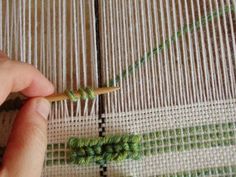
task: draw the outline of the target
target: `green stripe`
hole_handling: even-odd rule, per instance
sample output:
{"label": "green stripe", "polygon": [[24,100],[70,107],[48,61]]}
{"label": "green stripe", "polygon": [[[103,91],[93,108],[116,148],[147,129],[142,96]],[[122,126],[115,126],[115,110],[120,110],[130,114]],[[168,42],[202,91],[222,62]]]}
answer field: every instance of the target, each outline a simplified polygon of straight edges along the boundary
{"label": "green stripe", "polygon": [[191,177],[214,176],[236,176],[236,166],[224,166],[222,167],[215,167],[199,169],[190,171],[186,171],[169,174],[159,175],[156,177]]}
{"label": "green stripe", "polygon": [[[142,135],[142,154],[145,156],[153,155],[172,152],[189,151],[189,150],[214,147],[227,146],[232,145],[236,145],[236,122],[227,122],[229,123],[213,124],[196,126],[192,127],[188,127],[172,129],[154,132],[147,133]],[[46,165],[53,165],[69,163],[69,156],[66,152],[66,148],[64,143],[59,144],[49,144],[47,150],[47,154]]]}
{"label": "green stripe", "polygon": [[195,149],[207,148],[219,146],[224,146],[235,145],[236,143],[235,123],[229,122],[230,123],[214,124],[206,125],[191,127],[180,128],[160,131],[143,134],[143,153],[145,156],[171,152],[184,151]]}

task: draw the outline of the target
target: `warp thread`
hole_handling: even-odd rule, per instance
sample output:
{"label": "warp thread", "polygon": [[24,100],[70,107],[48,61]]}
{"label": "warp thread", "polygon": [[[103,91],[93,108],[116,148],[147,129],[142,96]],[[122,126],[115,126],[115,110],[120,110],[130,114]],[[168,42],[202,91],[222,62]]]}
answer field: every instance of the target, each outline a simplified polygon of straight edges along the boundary
{"label": "warp thread", "polygon": [[84,165],[94,163],[101,165],[102,165],[108,162],[113,161],[119,162],[128,159],[138,160],[141,156],[141,136],[139,135],[121,135],[123,136],[113,135],[115,136],[110,136],[95,138],[88,139],[84,138],[71,137],[68,142],[68,146],[71,150],[69,157],[70,157],[69,162],[73,164]]}
{"label": "warp thread", "polygon": [[[202,17],[198,20],[194,22],[189,25],[185,24],[183,28],[175,33],[168,39],[167,39],[161,44],[157,47],[153,49],[149,52],[144,55],[140,60],[135,61],[135,63],[131,65],[128,66],[128,70],[123,70],[121,74],[116,75],[114,79],[110,79],[107,84],[103,84],[108,86],[109,87],[113,86],[121,80],[121,78],[124,78],[134,72],[134,70],[138,69],[145,61],[149,61],[152,55],[157,54],[157,53],[162,51],[165,47],[168,48],[172,42],[174,42],[180,37],[188,32],[193,32],[195,28],[199,30],[200,26],[204,26],[207,22],[213,21],[212,20],[217,17],[221,17],[224,14],[228,13],[235,10],[235,8],[232,4],[231,6],[226,6],[217,10],[212,11],[211,13],[207,15]],[[17,98],[13,100],[8,100],[0,106],[0,112],[5,111],[9,111],[18,109],[22,106],[23,102],[24,101],[19,99],[21,98]],[[80,89],[77,91],[79,91],[81,95],[81,99],[93,99],[94,97],[94,93],[92,90]],[[70,97],[71,101],[76,101],[78,100],[74,94],[73,91],[66,91],[67,95]]]}
{"label": "warp thread", "polygon": [[[175,33],[168,39],[167,39],[157,47],[152,49],[153,50],[148,52],[140,59],[135,61],[134,64],[129,65],[128,67],[129,68],[122,71],[121,74],[117,74],[114,79],[110,79],[108,82],[108,84],[109,87],[113,86],[117,83],[119,83],[122,78],[124,78],[132,73],[137,69],[141,67],[141,65],[145,63],[145,61],[149,61],[150,60],[152,55],[157,54],[163,50],[164,48],[168,48],[170,47],[172,42],[176,42],[179,37],[180,39],[180,37],[188,32],[192,33],[193,31],[194,33],[194,28],[199,29],[201,28],[199,27],[206,25],[207,22],[211,22],[214,18],[219,17],[223,16],[222,15],[234,10],[235,10],[235,8],[232,4],[231,6],[226,6],[222,8],[221,7],[218,11],[216,10],[212,11],[211,13],[207,15],[202,17],[198,20],[188,25],[189,24],[184,25],[180,30]],[[107,85],[107,84],[103,84],[106,85]]]}

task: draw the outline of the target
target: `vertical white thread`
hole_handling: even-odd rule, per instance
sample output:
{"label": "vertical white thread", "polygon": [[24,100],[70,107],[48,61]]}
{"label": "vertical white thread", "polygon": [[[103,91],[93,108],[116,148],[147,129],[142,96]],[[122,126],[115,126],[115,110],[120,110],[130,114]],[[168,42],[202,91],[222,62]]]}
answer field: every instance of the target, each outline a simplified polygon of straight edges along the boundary
{"label": "vertical white thread", "polygon": [[[127,21],[125,19],[126,16],[125,11],[125,1],[123,0],[121,1],[122,13],[122,21],[123,26],[122,26],[124,34],[123,38],[124,42],[124,52],[125,60],[124,64],[125,62],[125,67],[126,71],[128,71],[128,67],[129,65],[128,61],[127,46],[128,48],[127,41]],[[129,77],[127,73],[126,76],[124,79],[127,86],[127,87],[123,88],[125,89],[125,93],[127,94],[127,103],[125,107],[125,112],[129,110],[130,110],[131,106],[130,95],[129,91],[130,89]]]}
{"label": "vertical white thread", "polygon": [[[186,40],[185,36],[186,35],[181,35],[181,44],[182,50],[179,50],[182,52],[182,56],[179,56],[182,58],[183,56],[183,77],[183,84],[184,84],[182,88],[183,88],[184,93],[183,94],[183,100],[182,104],[187,104],[189,100],[189,82],[188,84],[189,78],[189,72],[188,61],[186,51]],[[180,20],[181,32],[183,34],[183,30],[182,28],[184,25],[184,19],[182,9],[182,2],[179,1],[181,0],[178,0],[178,4],[179,10],[178,8]]]}
{"label": "vertical white thread", "polygon": [[21,3],[22,5],[22,0],[17,1],[19,2],[18,10],[18,14],[19,13],[17,17],[19,18],[19,34],[20,48],[20,56],[21,62],[24,58],[23,53],[23,44],[22,35],[23,37],[22,33],[23,35],[22,28],[22,15],[21,14],[22,10]]}
{"label": "vertical white thread", "polygon": [[81,29],[82,47],[81,45],[82,49],[82,58],[83,68],[83,72],[84,86],[87,86],[87,74],[86,59],[87,55],[86,57],[86,45],[85,32],[84,17],[84,2],[82,0],[78,2],[80,2],[80,12],[81,28]]}
{"label": "vertical white thread", "polygon": [[0,48],[2,51],[3,47],[3,21],[2,14],[3,16],[2,9],[3,11],[2,4],[2,0],[0,0]]}
{"label": "vertical white thread", "polygon": [[20,59],[23,60],[25,63],[26,61],[26,23],[25,25],[26,18],[25,14],[26,10],[25,5],[26,7],[26,0],[23,0],[22,9],[22,13],[23,17],[22,15],[23,20],[21,21],[23,21],[22,34],[23,42],[22,40],[23,47],[22,45],[23,58]]}
{"label": "vertical white thread", "polygon": [[[117,41],[118,49],[117,57],[118,59],[118,63],[119,69],[118,73],[121,74],[122,72],[122,58],[121,51],[122,45],[121,36],[120,34],[122,30],[120,30],[121,22],[120,23],[119,7],[119,0],[116,0],[115,4],[115,6],[116,4],[115,9],[118,9],[114,12],[116,12],[116,17],[115,21],[116,20],[118,25],[117,28],[117,35],[118,43]],[[120,90],[121,104],[119,104],[118,111],[123,110],[124,110],[123,106],[125,105],[121,103],[124,103],[124,94],[123,89]],[[120,87],[123,88],[123,78],[121,77],[120,83]]]}
{"label": "vertical white thread", "polygon": [[53,66],[52,64],[51,53],[52,49],[51,42],[51,16],[50,1],[47,1],[46,4],[47,7],[46,12],[47,22],[46,26],[47,31],[46,36],[46,41],[45,45],[46,49],[46,53],[45,57],[46,63],[46,75],[50,81],[52,79],[52,75],[51,68]]}
{"label": "vertical white thread", "polygon": [[[145,12],[144,8],[145,4],[143,2],[145,1],[141,1],[141,20],[142,32],[143,48],[144,50],[143,55],[145,55],[144,58],[145,56],[145,61],[147,61],[147,58],[146,53],[148,52],[147,50],[146,33],[146,19],[144,18],[145,16],[144,10]],[[145,103],[145,107],[144,108],[150,107],[150,105],[149,101],[146,101],[149,100],[150,100],[149,79],[150,76],[149,75],[147,62],[145,62],[144,65],[145,69],[143,73],[143,77],[145,78],[143,85],[147,93],[145,97],[146,99]]]}
{"label": "vertical white thread", "polygon": [[[214,50],[216,52],[214,52],[216,63],[215,61],[216,65],[216,69],[217,83],[219,94],[218,99],[223,99],[224,96],[222,95],[224,94],[223,91],[223,83],[222,68],[221,70],[219,55],[217,42],[218,42],[216,38],[216,30],[213,30],[213,34]],[[215,25],[215,21],[212,21],[211,24],[213,29],[217,29]],[[210,3],[210,11],[213,11],[212,2],[211,0]]]}
{"label": "vertical white thread", "polygon": [[53,16],[52,21],[52,62],[53,60],[52,65],[53,65],[55,69],[51,70],[53,71],[53,76],[52,80],[56,87],[57,88],[58,88],[57,75],[57,53],[56,55],[57,41],[56,43],[57,39],[56,36],[57,32],[56,23],[56,5],[55,0],[53,1],[52,14],[52,18]]}
{"label": "vertical white thread", "polygon": [[61,4],[61,0],[58,0],[58,31],[57,35],[58,39],[58,65],[57,72],[58,70],[57,76],[59,91],[60,92],[64,91],[63,90],[63,72],[64,72],[62,68],[63,68],[62,63],[63,62],[62,59],[62,49],[63,51],[62,46],[62,19]]}
{"label": "vertical white thread", "polygon": [[[67,83],[69,86],[69,88],[74,89],[74,74],[72,73],[76,72],[74,70],[74,61],[75,59],[74,54],[75,48],[74,50],[73,35],[74,37],[73,30],[74,26],[73,19],[73,1],[69,2],[69,6],[68,4],[70,10],[69,11],[69,29],[66,31],[69,31],[69,40],[70,38],[68,50],[69,50],[69,68],[68,70],[69,74],[69,79],[70,79],[69,83]],[[73,121],[74,117],[74,109],[73,102],[70,102],[69,107],[71,114],[71,118]]]}
{"label": "vertical white thread", "polygon": [[[136,41],[137,47],[137,59],[139,59],[144,56],[142,54],[141,51],[141,45],[140,47],[141,42],[140,37],[141,39],[140,34],[140,16],[139,3],[136,2],[138,1],[134,1],[135,11],[135,21],[137,22],[135,27],[136,31],[135,30],[136,34],[137,42]],[[144,91],[142,85],[144,83],[143,80],[142,73],[141,69],[138,69],[138,76],[139,76],[138,78],[141,84],[139,84],[140,101],[140,103],[138,109],[140,109],[144,108]],[[140,60],[139,61],[139,66],[141,65]]]}
{"label": "vertical white thread", "polygon": [[[74,43],[75,59],[75,79],[76,79],[75,83],[77,87],[79,86],[80,82],[80,73],[79,75],[80,70],[80,66],[79,62],[80,58],[78,52],[80,50],[78,46],[79,44],[78,39],[78,35],[77,30],[78,32],[78,28],[77,21],[78,23],[77,15],[77,11],[76,0],[73,0],[73,20],[74,26],[73,31],[74,37],[73,35],[74,39]],[[81,102],[77,103],[76,114],[75,113],[76,117],[78,115],[80,111],[79,111],[81,107],[80,108],[80,103]]]}
{"label": "vertical white thread", "polygon": [[[206,100],[212,100],[212,94],[214,99],[215,98],[214,89],[215,91],[214,77],[213,73],[214,74],[212,59],[211,54],[212,48],[211,50],[211,45],[209,44],[210,40],[209,31],[209,24],[207,21],[205,27],[206,31],[205,34],[206,38],[206,42],[203,43],[206,43],[207,47],[208,50],[207,50],[209,58],[209,62],[210,66],[209,75],[210,82],[208,83],[212,83],[209,85],[209,98]],[[204,16],[205,16],[209,15],[207,13],[206,7],[206,3],[204,0],[203,6],[204,12]],[[210,86],[211,85],[212,85],[212,88],[210,88]]]}
{"label": "vertical white thread", "polygon": [[[176,104],[177,101],[176,100],[177,95],[176,94],[176,76],[177,76],[175,72],[176,72],[175,64],[174,60],[173,47],[171,46],[176,45],[169,41],[169,48],[168,48],[170,55],[169,54],[170,58],[169,56],[170,63],[169,61],[170,69],[170,89],[171,94],[170,101],[170,105],[172,105]],[[167,24],[168,36],[168,40],[170,39],[173,33],[172,29],[171,20],[171,13],[169,0],[167,0],[165,1],[166,9]]]}
{"label": "vertical white thread", "polygon": [[[233,51],[231,53],[231,57],[234,58],[234,64],[236,61],[236,43],[235,39],[236,40],[234,32],[235,25],[233,23],[232,17],[233,18],[231,13],[229,13],[229,18],[230,24],[231,36],[232,34],[231,39],[231,40],[233,47]],[[229,0],[227,0],[227,4],[230,8],[231,6],[232,8],[232,4],[234,8],[236,7],[236,2],[234,1],[235,3],[233,4],[232,3],[231,5]],[[235,89],[231,90],[233,91],[233,98],[236,96]],[[236,84],[235,81],[235,76],[234,78],[234,88]]]}
{"label": "vertical white thread", "polygon": [[[128,9],[129,13],[129,19],[128,17],[129,21],[130,27],[129,29],[130,33],[129,31],[130,37],[130,41],[131,47],[130,45],[131,52],[131,56],[132,64],[133,68],[135,64],[134,51],[134,44],[133,33],[134,35],[133,28],[133,12],[131,8],[133,4],[131,6],[131,1],[129,0],[128,3],[129,11]],[[132,99],[132,110],[138,109],[137,108],[137,103],[138,105],[137,97],[136,82],[137,82],[136,78],[136,74],[134,73],[136,73],[135,68],[132,73],[131,75],[130,73],[130,77],[132,77],[132,88],[133,92],[132,97],[135,99]]]}
{"label": "vertical white thread", "polygon": [[28,3],[28,37],[27,35],[28,41],[28,53],[27,57],[29,64],[32,64],[32,45],[31,47],[32,43],[32,37],[31,26],[32,28],[31,23],[31,0],[29,0]]}
{"label": "vertical white thread", "polygon": [[[195,97],[196,93],[195,82],[196,81],[195,76],[195,67],[193,51],[192,44],[192,37],[190,36],[191,32],[189,28],[189,26],[188,25],[187,32],[187,37],[186,37],[188,42],[186,43],[188,43],[189,55],[187,55],[188,60],[190,61],[189,66],[190,70],[189,74],[190,72],[191,77],[189,77],[190,81],[190,85],[189,90],[190,92],[189,97],[190,95],[189,102],[189,103],[193,103],[194,98],[192,97]],[[186,0],[184,2],[184,6],[186,19],[186,23],[188,24],[192,23],[190,21],[190,16],[191,12],[190,14],[188,10],[189,5]]]}
{"label": "vertical white thread", "polygon": [[[158,62],[156,62],[157,72],[159,74],[157,74],[159,81],[158,79],[159,89],[158,107],[162,107],[160,106],[162,105],[164,101],[163,102],[164,98],[163,87],[163,81],[162,83],[163,78],[161,66],[162,62],[159,51],[157,53],[157,58]],[[159,25],[160,27],[159,23],[157,6],[157,4],[155,0],[153,1],[154,11],[154,27],[156,39],[156,43],[155,43],[157,48],[159,48],[160,42],[161,44],[159,37],[160,39],[159,30],[160,32]]]}
{"label": "vertical white thread", "polygon": [[[202,71],[200,65],[201,67],[200,61],[201,63],[200,54],[199,43],[199,39],[196,27],[196,25],[194,25],[193,33],[194,35],[194,49],[195,49],[194,51],[196,55],[196,63],[195,68],[196,66],[196,78],[197,76],[196,81],[197,79],[196,84],[194,87],[196,87],[196,92],[197,92],[195,97],[196,97],[194,101],[196,102],[200,102],[198,101],[202,100],[203,90],[202,85],[202,81],[201,77]],[[195,14],[194,9],[195,11],[196,7],[194,7],[194,4],[192,0],[191,2],[191,6],[193,19],[194,23],[197,19],[195,18]]]}
{"label": "vertical white thread", "polygon": [[35,0],[34,3],[35,4],[34,9],[34,13],[35,11],[34,16],[34,24],[35,22],[34,27],[34,64],[37,69],[38,65],[38,61],[37,63],[38,59],[38,54],[37,49],[38,51],[37,47],[38,47],[37,43],[38,39],[37,41],[38,37],[37,39],[38,34],[37,30],[38,26],[37,20],[38,22],[37,15],[37,7],[38,9],[37,4],[37,0]]}
{"label": "vertical white thread", "polygon": [[[228,17],[226,20],[225,10],[223,12],[223,23],[224,35],[225,33],[224,37],[225,41],[224,39],[224,43],[226,46],[226,56],[225,60],[228,61],[227,65],[229,77],[228,76],[229,86],[230,97],[228,98],[233,98],[234,96],[235,91],[234,91],[235,86],[235,82],[234,69],[232,59],[231,50],[229,44],[229,38],[228,36],[230,35],[229,28],[226,23],[227,22],[225,21],[230,18],[228,14],[227,17]],[[223,0],[219,1],[221,2],[221,7],[225,7],[226,5]]]}
{"label": "vertical white thread", "polygon": [[41,17],[40,24],[41,22],[40,26],[41,24],[40,28],[41,26],[40,31],[40,39],[39,37],[40,41],[40,60],[39,64],[41,72],[45,75],[46,73],[46,66],[45,51],[45,35],[44,30],[45,26],[44,13],[44,0],[42,0],[41,3],[41,15],[40,19]]}
{"label": "vertical white thread", "polygon": [[[205,81],[204,82],[203,85],[202,89],[203,87],[203,100],[201,101],[206,101],[209,97],[209,87],[208,82],[209,78],[209,74],[207,66],[206,55],[206,49],[204,39],[204,35],[202,23],[200,20],[200,30],[199,28],[200,35],[200,39],[201,43],[200,44],[202,47],[202,55],[203,65],[200,66],[203,68],[203,72],[201,76],[201,80]],[[202,16],[201,12],[200,11],[201,8],[200,7],[199,2],[197,2],[198,10],[198,15],[200,19]]]}
{"label": "vertical white thread", "polygon": [[9,20],[9,1],[6,1],[6,10],[5,14],[6,18],[5,23],[5,45],[6,45],[4,50],[8,53],[6,54],[9,54],[9,47],[10,43],[9,36],[10,35],[9,24],[10,23]]}
{"label": "vertical white thread", "polygon": [[67,5],[66,0],[62,0],[62,24],[63,22],[62,27],[62,49],[61,47],[62,53],[62,69],[63,73],[62,78],[62,89],[65,90],[67,85],[66,78],[67,69],[66,65],[67,67],[66,59],[67,47],[66,49],[67,45],[66,32],[67,31],[66,26],[66,9]]}
{"label": "vertical white thread", "polygon": [[[110,1],[109,4],[109,10],[108,12],[110,17],[109,20],[110,28],[109,26],[110,31],[109,35],[111,36],[110,42],[111,50],[111,54],[109,59],[111,60],[112,68],[113,74],[112,72],[112,77],[115,78],[117,72],[116,69],[116,63],[115,59],[116,59],[115,55],[115,51],[114,46],[115,46],[114,37],[114,31],[115,29],[113,28],[114,24],[112,6],[112,1]],[[117,93],[114,93],[112,97],[113,97],[114,104],[111,105],[113,105],[112,108],[116,109],[117,101]],[[114,112],[113,110],[112,112]]]}
{"label": "vertical white thread", "polygon": [[[14,1],[11,2],[10,19],[9,17],[10,23],[10,36],[9,40],[12,41],[14,40]],[[12,43],[11,41],[9,48],[9,57],[11,58],[15,58],[13,49],[14,45],[13,41]]]}
{"label": "vertical white thread", "polygon": [[224,99],[232,96],[231,95],[229,92],[229,87],[228,78],[226,62],[225,49],[223,41],[222,27],[221,22],[219,15],[219,8],[218,1],[215,1],[218,17],[217,22],[217,23],[219,31],[219,38],[220,38],[218,42],[220,43],[220,48],[221,58],[220,58],[222,62],[223,71],[224,85],[224,91],[225,95]]}

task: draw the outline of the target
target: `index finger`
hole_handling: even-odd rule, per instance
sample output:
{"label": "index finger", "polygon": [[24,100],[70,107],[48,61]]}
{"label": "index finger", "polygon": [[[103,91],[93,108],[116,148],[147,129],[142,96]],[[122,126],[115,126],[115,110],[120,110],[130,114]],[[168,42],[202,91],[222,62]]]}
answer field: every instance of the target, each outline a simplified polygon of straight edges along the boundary
{"label": "index finger", "polygon": [[0,90],[0,104],[2,103],[11,92],[18,92],[20,91],[25,95],[29,97],[44,96],[46,96],[53,93],[54,89],[54,88],[51,82],[47,79],[35,68],[31,65],[7,59],[2,59],[4,60],[0,60],[0,85],[1,83]]}

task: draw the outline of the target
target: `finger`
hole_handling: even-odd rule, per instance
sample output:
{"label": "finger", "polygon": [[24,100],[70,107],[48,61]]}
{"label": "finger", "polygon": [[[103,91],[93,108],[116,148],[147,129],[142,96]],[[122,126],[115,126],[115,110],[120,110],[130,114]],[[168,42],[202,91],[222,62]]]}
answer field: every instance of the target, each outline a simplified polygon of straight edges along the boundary
{"label": "finger", "polygon": [[36,69],[32,66],[28,64],[22,63],[16,61],[6,60],[0,60],[0,81],[1,85],[0,90],[0,104],[4,101],[10,92],[15,92],[22,91],[23,94],[29,97],[42,96],[46,96],[53,93],[54,89],[53,85]]}
{"label": "finger", "polygon": [[22,176],[27,177],[40,177],[42,169],[47,143],[47,118],[50,108],[50,104],[46,99],[40,98],[32,99],[25,104],[17,116],[13,126],[12,132],[9,138],[8,144],[3,158],[2,167],[2,173],[7,174],[7,176],[16,177]]}

